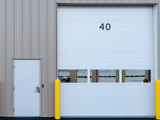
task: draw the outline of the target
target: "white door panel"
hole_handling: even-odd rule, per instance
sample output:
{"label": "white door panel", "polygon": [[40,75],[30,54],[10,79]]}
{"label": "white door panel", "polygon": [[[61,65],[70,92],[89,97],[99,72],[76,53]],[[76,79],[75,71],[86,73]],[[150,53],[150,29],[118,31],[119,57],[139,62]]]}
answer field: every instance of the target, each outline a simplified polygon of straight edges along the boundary
{"label": "white door panel", "polygon": [[[120,83],[73,83],[61,83],[61,116],[100,116],[98,117],[107,116],[124,116],[153,117],[155,113],[154,83],[154,79],[153,73],[156,72],[153,68],[154,52],[154,44],[153,29],[154,31],[153,23],[153,6],[91,6],[93,7],[86,6],[58,6],[58,35],[57,33],[58,40],[58,69],[84,69],[88,70],[93,69],[114,69],[120,71]],[[126,69],[147,70],[151,70],[151,83],[144,84],[139,82],[135,83],[122,83],[122,78],[121,71]],[[103,23],[110,23],[112,29],[108,30],[103,30],[98,27]]]}
{"label": "white door panel", "polygon": [[15,66],[14,71],[14,88],[15,86],[14,95],[14,110],[15,108],[14,116],[18,116],[16,117],[23,116],[40,116],[40,93],[36,92],[36,88],[39,84],[40,86],[40,60],[15,60],[14,63]]}
{"label": "white door panel", "polygon": [[[140,69],[144,68],[151,69],[153,68],[153,14],[152,6],[132,6],[128,7],[126,6],[118,7],[114,6],[110,7],[96,7],[78,6],[74,7],[60,6],[58,9],[58,68],[61,69],[94,69],[99,68],[103,69],[104,67],[110,69],[115,69],[115,67],[121,69],[136,69],[134,68]],[[112,29],[108,30],[103,30],[98,27],[103,23],[105,24],[110,23]]]}
{"label": "white door panel", "polygon": [[86,84],[82,83],[84,84],[70,84],[72,85],[65,84],[61,84],[61,116],[100,116],[98,117],[107,116],[114,116],[112,117],[121,116],[144,116],[148,117],[150,116],[154,116],[155,112],[154,107],[154,96],[152,92],[153,92],[153,85],[147,84],[128,84],[120,84],[122,85],[111,83],[104,84],[98,83]]}

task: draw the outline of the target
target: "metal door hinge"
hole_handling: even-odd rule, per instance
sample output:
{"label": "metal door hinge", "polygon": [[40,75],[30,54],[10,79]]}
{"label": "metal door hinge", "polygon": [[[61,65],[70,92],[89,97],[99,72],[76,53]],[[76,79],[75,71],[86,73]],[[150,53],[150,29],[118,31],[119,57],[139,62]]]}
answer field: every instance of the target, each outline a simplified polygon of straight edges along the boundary
{"label": "metal door hinge", "polygon": [[13,87],[13,90],[15,90],[15,87]]}
{"label": "metal door hinge", "polygon": [[13,68],[15,68],[15,65],[13,65]]}
{"label": "metal door hinge", "polygon": [[15,108],[13,110],[15,113]]}

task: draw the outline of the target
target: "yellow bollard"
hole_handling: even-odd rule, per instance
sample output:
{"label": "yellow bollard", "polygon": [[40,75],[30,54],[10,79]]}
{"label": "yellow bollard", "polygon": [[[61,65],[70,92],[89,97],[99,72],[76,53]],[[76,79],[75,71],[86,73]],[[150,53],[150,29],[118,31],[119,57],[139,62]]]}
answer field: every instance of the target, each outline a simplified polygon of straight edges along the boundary
{"label": "yellow bollard", "polygon": [[124,81],[122,82],[125,82],[125,75],[124,77]]}
{"label": "yellow bollard", "polygon": [[57,79],[55,81],[55,119],[60,119],[60,81],[61,80]]}
{"label": "yellow bollard", "polygon": [[115,82],[117,82],[117,77],[115,77]]}
{"label": "yellow bollard", "polygon": [[96,82],[99,82],[99,80],[97,76]]}
{"label": "yellow bollard", "polygon": [[156,119],[160,119],[160,80],[156,80],[155,83],[155,88],[156,90],[155,89],[156,93]]}

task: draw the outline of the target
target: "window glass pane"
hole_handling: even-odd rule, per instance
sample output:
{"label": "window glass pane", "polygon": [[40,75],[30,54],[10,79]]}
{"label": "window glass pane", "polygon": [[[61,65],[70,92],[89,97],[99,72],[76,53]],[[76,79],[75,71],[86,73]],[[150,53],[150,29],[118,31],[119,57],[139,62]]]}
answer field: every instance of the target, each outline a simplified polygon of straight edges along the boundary
{"label": "window glass pane", "polygon": [[113,82],[111,83],[119,82],[119,70],[91,70],[90,73],[91,82],[95,82],[104,83],[106,82],[107,83]]}
{"label": "window glass pane", "polygon": [[77,73],[77,81],[78,83],[82,83],[87,82],[87,70],[78,70]]}
{"label": "window glass pane", "polygon": [[72,83],[70,82],[75,83],[83,83],[87,82],[87,70],[58,70],[58,77],[61,81],[63,83],[65,82]]}
{"label": "window glass pane", "polygon": [[122,70],[122,82],[131,83],[135,83],[133,82],[140,83],[147,83],[151,82],[151,70]]}

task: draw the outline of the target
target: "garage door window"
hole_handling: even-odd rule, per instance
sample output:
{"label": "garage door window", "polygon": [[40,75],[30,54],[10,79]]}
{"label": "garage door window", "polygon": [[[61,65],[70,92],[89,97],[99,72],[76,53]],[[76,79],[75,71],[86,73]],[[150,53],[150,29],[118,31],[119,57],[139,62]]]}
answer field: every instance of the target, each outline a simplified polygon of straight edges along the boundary
{"label": "garage door window", "polygon": [[151,81],[151,70],[122,70],[122,82],[125,83],[150,83]]}
{"label": "garage door window", "polygon": [[58,70],[58,77],[61,81],[63,83],[86,83],[87,81],[87,70]]}
{"label": "garage door window", "polygon": [[90,73],[91,82],[92,82],[95,83],[93,82],[106,83],[112,83],[119,82],[119,70],[91,70]]}

